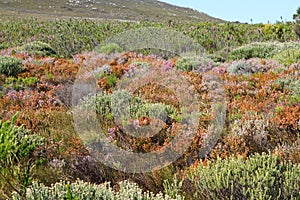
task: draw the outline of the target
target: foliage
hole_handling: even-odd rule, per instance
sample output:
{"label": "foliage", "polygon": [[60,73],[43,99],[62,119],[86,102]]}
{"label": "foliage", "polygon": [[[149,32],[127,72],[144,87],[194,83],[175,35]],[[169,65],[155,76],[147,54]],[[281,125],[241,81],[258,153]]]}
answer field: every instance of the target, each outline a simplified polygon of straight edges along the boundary
{"label": "foliage", "polygon": [[290,43],[269,42],[255,42],[257,43],[253,43],[243,46],[242,46],[231,51],[228,57],[229,60],[250,59],[251,58],[271,58],[276,54],[288,49],[299,49],[300,46],[299,43],[290,42]]}
{"label": "foliage", "polygon": [[97,52],[100,53],[104,53],[108,55],[112,53],[119,53],[123,51],[123,50],[118,44],[114,43],[109,43],[107,44],[106,44],[97,48]]}
{"label": "foliage", "polygon": [[[166,27],[171,28],[192,38],[205,49],[210,53],[226,48],[232,48],[254,42],[261,42],[277,40],[277,32],[263,32],[264,25],[258,24],[253,25],[228,23],[219,24],[210,22],[184,23],[179,22],[170,24],[158,23],[143,21],[139,23],[123,22],[108,22],[82,19],[78,20],[74,19],[64,20],[49,20],[27,19],[15,19],[15,20],[0,21],[0,29],[3,34],[3,46],[12,47],[23,45],[24,41],[32,41],[32,37],[37,41],[48,43],[55,49],[58,55],[65,57],[70,57],[81,52],[93,50],[106,39],[124,31],[139,28],[155,27],[162,28]],[[292,24],[287,23],[279,26],[284,26],[283,37],[285,41],[296,41],[296,36],[292,30]]]}
{"label": "foliage", "polygon": [[28,43],[20,47],[20,50],[23,51],[24,51],[32,55],[38,55],[43,57],[48,56],[56,56],[56,52],[54,50],[49,44],[39,41],[34,41],[29,43]]}
{"label": "foliage", "polygon": [[[86,109],[94,109],[101,118],[112,119],[112,117],[119,117],[124,116],[122,117],[128,116],[127,120],[132,119],[138,119],[144,116],[152,116],[158,118],[162,118],[164,114],[170,117],[175,117],[179,114],[174,107],[160,103],[151,103],[144,100],[138,97],[132,97],[129,93],[124,90],[115,91],[115,92],[111,94],[99,93],[91,97],[86,98],[80,105],[81,108]],[[129,114],[129,116],[126,115]]]}
{"label": "foliage", "polygon": [[4,74],[8,76],[13,76],[18,74],[19,73],[23,71],[23,66],[21,60],[13,57],[3,56],[1,56],[0,59],[0,74]]}
{"label": "foliage", "polygon": [[25,88],[34,86],[39,80],[38,78],[34,77],[28,77],[24,78],[20,77],[16,78],[17,77],[9,77],[5,80],[4,87],[5,88],[10,88],[16,90],[25,89]]}
{"label": "foliage", "polygon": [[298,63],[300,60],[300,50],[298,49],[288,49],[290,50],[286,50],[281,52],[280,53],[273,56],[273,59],[276,60],[281,63],[288,67],[289,66],[294,63]]}
{"label": "foliage", "polygon": [[221,197],[225,199],[298,199],[300,195],[299,191],[300,185],[299,175],[300,171],[300,165],[298,164],[294,165],[288,162],[283,162],[279,160],[278,154],[270,155],[263,153],[262,155],[256,154],[250,157],[245,162],[242,157],[231,157],[225,160],[219,159],[214,162],[209,161],[203,165],[201,164],[197,167],[191,169],[188,175],[188,180],[195,184],[196,190],[194,197],[195,198],[215,199]]}
{"label": "foliage", "polygon": [[300,37],[300,6],[297,10],[297,13],[293,15],[293,19],[295,20],[294,29],[295,34],[299,37]]}
{"label": "foliage", "polygon": [[197,55],[184,55],[183,57],[177,60],[176,65],[176,69],[184,71],[192,71],[205,72],[211,70],[215,65],[214,61],[206,56],[204,54],[203,56]]}
{"label": "foliage", "polygon": [[[119,187],[118,182],[124,180],[135,182],[145,191],[162,192],[174,198],[178,194],[195,199],[208,196],[215,192],[223,195],[216,198],[230,198],[231,188],[200,191],[192,185],[201,185],[197,173],[194,180],[180,178],[189,171],[189,166],[209,165],[216,176],[209,175],[212,185],[219,180],[214,177],[221,177],[213,164],[219,162],[219,172],[225,174],[225,168],[217,158],[225,159],[232,156],[241,155],[244,160],[251,160],[253,154],[272,151],[280,147],[282,163],[257,159],[266,165],[262,166],[253,161],[255,169],[249,171],[247,180],[242,173],[234,176],[243,178],[228,180],[237,183],[242,179],[250,182],[243,185],[246,196],[238,190],[242,187],[237,184],[232,187],[237,197],[249,197],[251,190],[255,196],[258,192],[252,180],[265,176],[270,183],[266,183],[262,178],[260,182],[266,186],[265,191],[277,195],[280,189],[282,198],[290,197],[296,187],[291,186],[290,193],[283,190],[284,184],[276,184],[284,179],[285,175],[279,176],[279,171],[286,175],[283,165],[288,169],[295,169],[284,160],[290,160],[299,166],[299,132],[300,128],[299,87],[299,63],[294,63],[288,68],[274,60],[270,60],[273,56],[286,51],[297,51],[299,44],[292,42],[278,43],[273,40],[295,41],[295,36],[289,23],[270,25],[257,24],[252,25],[228,23],[218,24],[207,22],[190,24],[186,23],[170,23],[168,27],[191,37],[211,54],[191,55],[175,55],[179,57],[165,59],[155,55],[146,56],[130,52],[107,55],[94,52],[76,53],[88,50],[94,50],[106,38],[126,30],[147,27],[165,28],[165,24],[148,22],[133,23],[127,22],[106,22],[94,20],[52,20],[46,21],[27,19],[27,20],[0,21],[1,39],[6,47],[13,47],[34,40],[46,42],[55,48],[60,55],[74,59],[66,59],[54,57],[43,57],[17,52],[13,48],[0,51],[0,55],[11,55],[22,60],[25,70],[16,77],[0,76],[0,117],[3,121],[11,119],[12,113],[19,111],[20,115],[15,124],[24,124],[25,129],[30,129],[32,134],[45,137],[46,142],[29,156],[23,158],[14,169],[22,171],[22,180],[12,174],[9,181],[21,188],[29,187],[27,191],[35,191],[29,185],[34,178],[36,188],[45,188],[60,180],[73,181],[78,178],[89,183],[82,184],[88,188],[90,184],[110,181],[115,195]],[[187,80],[199,100],[199,125],[189,149],[175,162],[163,169],[146,174],[126,174],[109,168],[91,156],[90,149],[84,146],[84,141],[95,142],[92,127],[83,133],[84,137],[79,138],[74,127],[73,113],[69,110],[73,95],[78,98],[73,105],[78,104],[79,114],[78,127],[92,122],[94,116],[105,135],[104,139],[119,147],[133,152],[144,153],[158,151],[172,141],[182,121],[184,108],[180,108],[180,101],[167,85],[160,85],[155,83],[137,84],[138,89],[129,94],[124,90],[118,90],[118,81],[131,77],[135,69],[153,67],[166,74],[175,72]],[[213,87],[223,84],[227,108],[226,123],[216,144],[203,162],[199,162],[199,153],[210,128],[212,100],[212,95],[219,95],[217,91],[208,91]],[[85,83],[94,85],[97,92],[103,91],[90,96],[90,90],[76,90],[72,85],[80,78]],[[64,198],[75,198],[85,192],[73,193],[71,182],[56,183],[62,187]],[[231,53],[239,60],[225,62],[232,49],[249,43],[249,53]],[[252,164],[237,158],[231,165],[251,168]],[[207,81],[205,72],[212,70],[216,78],[225,82]],[[5,194],[10,194],[14,189],[2,180],[1,185],[6,189]],[[136,131],[145,132],[145,138],[130,135]],[[238,59],[246,56],[262,56],[261,58]],[[181,92],[186,89],[179,84],[178,88]],[[9,197],[0,193],[0,199]],[[299,175],[292,171],[292,178]],[[157,134],[147,137],[158,129]],[[86,70],[80,70],[86,66],[91,67]],[[275,186],[269,187],[274,179]],[[233,171],[226,174],[233,177]],[[247,170],[236,168],[238,172]],[[34,163],[38,163],[39,167],[34,167]],[[4,173],[13,173],[5,169]],[[117,155],[122,160],[124,155]],[[222,160],[225,164],[230,161]],[[270,170],[269,175],[264,172]],[[263,43],[251,43],[259,41]],[[42,182],[45,186],[36,182]]]}
{"label": "foliage", "polygon": [[264,26],[263,29],[264,34],[267,35],[272,36],[272,38],[270,39],[281,41],[281,42],[285,41],[285,36],[287,31],[288,31],[286,27],[283,23],[279,22],[275,23],[277,24],[269,24],[269,23]]}
{"label": "foliage", "polygon": [[[29,200],[40,199],[71,199],[75,200],[93,199],[99,199],[108,200],[112,199],[121,200],[129,200],[133,199],[142,200],[167,200],[176,199],[180,200],[185,198],[178,195],[173,198],[167,195],[163,195],[162,193],[156,194],[149,192],[144,192],[136,184],[125,181],[119,183],[119,190],[115,191],[110,185],[110,183],[104,183],[100,185],[91,184],[89,183],[77,180],[76,182],[72,183],[62,181],[51,186],[52,187],[47,187],[42,184],[35,182],[27,189],[25,198]],[[14,200],[20,200],[23,198],[14,192],[13,197]]]}
{"label": "foliage", "polygon": [[5,186],[12,189],[19,193],[26,187],[28,186],[31,180],[31,174],[32,163],[28,162],[28,158],[33,152],[36,146],[41,144],[41,138],[35,135],[30,135],[29,130],[25,130],[23,126],[16,126],[16,119],[18,115],[17,114],[12,117],[11,121],[4,121],[0,120],[0,166],[1,164],[0,173],[0,182],[2,186],[0,187],[0,191],[3,190],[7,193]]}
{"label": "foliage", "polygon": [[228,70],[229,74],[242,75],[247,75],[257,73],[259,72],[264,73],[268,72],[270,70],[274,71],[277,69],[282,68],[284,67],[277,62],[272,60],[261,59],[257,58],[250,58],[252,59],[244,60],[245,59],[241,60],[234,61],[228,65],[228,63],[223,65],[226,67],[224,68],[228,68]]}

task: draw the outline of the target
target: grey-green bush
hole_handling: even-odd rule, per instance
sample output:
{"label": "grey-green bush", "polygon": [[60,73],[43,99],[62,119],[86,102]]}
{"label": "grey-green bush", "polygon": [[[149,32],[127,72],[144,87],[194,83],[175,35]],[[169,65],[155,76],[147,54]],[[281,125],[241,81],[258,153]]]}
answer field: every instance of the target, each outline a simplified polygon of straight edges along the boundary
{"label": "grey-green bush", "polygon": [[215,67],[215,62],[210,58],[206,56],[192,55],[185,55],[177,61],[175,66],[177,70],[187,71],[191,71],[206,72],[210,70],[214,67]]}
{"label": "grey-green bush", "polygon": [[[28,200],[45,200],[43,199],[52,200],[60,200],[64,199],[83,200],[99,199],[104,200],[142,200],[171,200],[173,199],[180,200],[185,199],[177,194],[175,198],[172,198],[167,195],[163,195],[162,193],[156,194],[149,192],[145,192],[139,188],[137,184],[125,181],[119,183],[120,188],[117,192],[113,190],[109,183],[104,183],[100,185],[97,185],[81,181],[78,181],[71,183],[63,181],[55,184],[50,187],[46,187],[45,185],[34,182],[32,186],[27,189],[25,199]],[[21,200],[22,198],[17,193],[13,193],[13,200]]]}
{"label": "grey-green bush", "polygon": [[232,157],[225,160],[219,159],[214,162],[208,162],[206,166],[200,165],[196,168],[192,168],[188,175],[188,179],[196,188],[196,193],[191,195],[196,199],[251,199],[255,200],[276,199],[300,199],[300,164],[294,164],[284,161],[280,161],[277,154],[273,155],[264,153],[250,156],[245,162],[243,157]]}
{"label": "grey-green bush", "polygon": [[300,47],[300,43],[294,42],[278,43],[280,42],[256,42],[246,45],[242,46],[231,51],[228,56],[228,60],[238,60],[242,59],[259,58],[271,58],[276,54],[288,49],[299,49]]}
{"label": "grey-green bush", "polygon": [[6,56],[2,56],[1,58],[0,56],[0,74],[4,74],[8,76],[13,76],[18,74],[23,71],[23,66],[21,60],[13,57]]}
{"label": "grey-green bush", "polygon": [[223,64],[224,67],[229,69],[228,70],[229,74],[242,75],[247,75],[256,73],[260,72],[263,73],[267,72],[271,70],[275,71],[281,69],[285,68],[284,67],[283,65],[274,60],[269,60],[257,58],[250,58],[252,59],[244,60],[246,59],[238,60],[234,61],[230,63],[227,63]]}

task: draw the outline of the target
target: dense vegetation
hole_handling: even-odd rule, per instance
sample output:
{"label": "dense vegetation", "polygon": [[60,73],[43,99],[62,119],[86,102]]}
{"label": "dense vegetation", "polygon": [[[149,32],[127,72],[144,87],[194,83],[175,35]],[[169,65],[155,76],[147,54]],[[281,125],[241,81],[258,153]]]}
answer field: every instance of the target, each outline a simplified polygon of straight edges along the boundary
{"label": "dense vegetation", "polygon": [[37,19],[17,19],[13,20],[3,21],[0,24],[0,36],[1,40],[0,49],[11,47],[20,46],[33,41],[39,41],[49,43],[61,57],[68,57],[84,51],[91,51],[104,40],[112,36],[130,29],[136,29],[144,27],[156,27],[160,28],[165,27],[171,28],[184,34],[194,39],[210,53],[220,51],[219,54],[225,53],[235,47],[254,42],[275,41],[297,41],[297,35],[293,32],[293,23],[283,23],[279,22],[275,24],[256,24],[252,25],[244,24],[226,23],[218,24],[210,22],[190,23],[156,23],[144,21],[139,23],[121,22],[106,22],[90,20],[76,20],[72,19],[66,20],[53,20],[41,21]]}
{"label": "dense vegetation", "polygon": [[[218,24],[209,22],[195,23],[105,22],[89,20],[60,20],[17,19],[0,22],[0,136],[0,198],[29,199],[190,199],[300,199],[300,48],[295,23],[257,24],[252,25],[229,23]],[[117,86],[133,72],[144,68],[158,70],[160,76],[167,75],[171,72],[177,72],[191,85],[201,102],[197,108],[200,114],[194,137],[187,151],[174,162],[164,168],[143,173],[126,173],[109,167],[93,156],[92,151],[96,147],[94,130],[79,133],[74,124],[83,126],[94,120],[98,122],[109,142],[132,152],[144,153],[157,151],[167,145],[175,136],[179,126],[188,120],[174,92],[151,82],[143,85],[131,95]],[[152,27],[172,29],[192,38],[206,50],[200,54],[169,55],[152,55],[153,51],[148,49],[140,49],[136,52],[123,52],[127,47],[117,43],[104,45],[107,38],[127,30],[137,30],[146,27]],[[207,156],[200,156],[206,144],[205,139],[212,129],[210,123],[214,113],[210,88],[219,87],[220,83],[223,87],[227,110],[223,129],[218,131],[219,138]],[[137,138],[125,133],[120,126],[138,133],[142,132],[142,128],[150,123],[159,123],[155,118],[167,121],[166,125],[156,135]],[[88,95],[82,90],[72,86],[79,80],[82,85],[93,83],[98,91],[97,95]],[[74,111],[78,111],[83,117],[74,121]],[[210,83],[206,78],[210,73],[216,78]],[[95,118],[88,112],[92,106],[96,112]],[[129,109],[122,107],[122,100],[130,105]],[[185,85],[178,85],[179,91],[184,93]],[[147,129],[151,134],[156,129]]]}

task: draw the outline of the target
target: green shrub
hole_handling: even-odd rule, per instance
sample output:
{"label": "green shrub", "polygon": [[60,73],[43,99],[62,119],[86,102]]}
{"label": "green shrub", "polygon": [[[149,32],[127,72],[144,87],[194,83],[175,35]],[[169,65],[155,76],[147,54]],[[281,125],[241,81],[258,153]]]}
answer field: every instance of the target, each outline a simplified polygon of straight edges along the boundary
{"label": "green shrub", "polygon": [[108,55],[114,53],[119,53],[123,51],[123,50],[118,44],[114,43],[108,43],[108,44],[98,47],[97,52],[100,53],[104,53]]}
{"label": "green shrub", "polygon": [[289,49],[291,50],[287,50],[283,51],[280,53],[273,56],[273,59],[276,60],[281,63],[288,67],[289,66],[294,63],[298,63],[300,60],[300,50],[296,49]]}
{"label": "green shrub", "polygon": [[2,43],[0,43],[0,50],[5,49],[9,48],[8,47],[6,44]]}
{"label": "green shrub", "polygon": [[295,42],[288,42],[284,43],[274,42],[255,42],[257,43],[252,43],[235,49],[230,52],[228,58],[230,60],[238,60],[242,59],[259,58],[271,58],[276,54],[288,49],[298,49],[300,48],[300,44]]}
{"label": "green shrub", "polygon": [[[28,200],[41,200],[46,199],[59,200],[66,199],[81,200],[96,199],[109,200],[113,199],[118,200],[130,200],[134,199],[139,200],[167,200],[176,199],[180,200],[184,198],[183,197],[176,195],[176,198],[172,198],[166,195],[165,196],[161,193],[157,194],[154,194],[150,192],[144,192],[136,184],[125,181],[119,183],[120,188],[117,192],[113,190],[109,183],[105,183],[98,185],[92,184],[78,180],[77,182],[71,183],[62,181],[51,186],[52,187],[47,187],[40,183],[34,182],[32,186],[27,189],[25,198]],[[13,193],[13,200],[21,200],[22,198],[17,193]]]}
{"label": "green shrub", "polygon": [[35,85],[39,80],[38,78],[34,77],[28,77],[24,78],[20,77],[16,78],[17,77],[8,77],[5,79],[4,88],[11,88],[15,90],[26,89],[24,88],[29,87]]}
{"label": "green shrub", "polygon": [[154,117],[162,119],[166,116],[169,116],[171,118],[178,118],[178,113],[175,108],[169,105],[166,105],[162,103],[151,103],[138,97],[133,97],[128,93],[124,90],[118,90],[111,94],[99,93],[96,95],[86,98],[81,103],[79,107],[81,109],[91,109],[89,110],[95,109],[96,113],[103,119],[107,119],[111,118],[115,115],[121,117],[128,119],[126,120],[133,119],[138,119],[144,116]]}
{"label": "green shrub", "polygon": [[32,55],[36,55],[35,54],[43,57],[46,56],[57,56],[57,54],[53,48],[48,44],[43,42],[37,41],[33,41],[35,42],[31,42],[24,45],[20,48],[21,51],[25,51]]}
{"label": "green shrub", "polygon": [[[1,174],[0,179],[0,191],[10,188],[10,189],[19,190],[19,192],[30,183],[31,177],[30,171],[33,167],[31,163],[28,162],[28,158],[33,152],[37,144],[41,144],[41,138],[37,136],[29,134],[29,130],[24,129],[23,126],[15,126],[17,115],[14,115],[11,121],[4,122],[0,119],[0,166],[1,166],[0,170]],[[1,192],[0,195],[1,198]]]}
{"label": "green shrub", "polygon": [[8,76],[12,76],[16,75],[24,70],[23,69],[23,68],[21,60],[13,57],[3,56],[4,57],[0,57],[0,74],[4,74]]}
{"label": "green shrub", "polygon": [[207,57],[208,56],[190,55],[186,55],[184,56],[178,60],[177,61],[175,66],[177,70],[188,71],[194,71],[205,72],[211,70],[214,66],[215,68],[215,63],[212,59]]}
{"label": "green shrub", "polygon": [[225,160],[218,159],[218,160],[214,162],[208,161],[207,166],[199,165],[198,167],[191,170],[188,175],[188,180],[194,184],[196,188],[196,192],[193,196],[197,199],[300,199],[300,164],[293,165],[291,162],[280,161],[278,155],[270,155],[263,153],[262,155],[256,154],[250,157],[245,162],[242,157],[232,157]]}
{"label": "green shrub", "polygon": [[272,52],[277,48],[277,44],[275,43],[253,43],[248,45],[246,45],[235,49],[228,55],[229,60],[233,60],[248,59],[257,57],[258,58],[268,58],[272,56]]}

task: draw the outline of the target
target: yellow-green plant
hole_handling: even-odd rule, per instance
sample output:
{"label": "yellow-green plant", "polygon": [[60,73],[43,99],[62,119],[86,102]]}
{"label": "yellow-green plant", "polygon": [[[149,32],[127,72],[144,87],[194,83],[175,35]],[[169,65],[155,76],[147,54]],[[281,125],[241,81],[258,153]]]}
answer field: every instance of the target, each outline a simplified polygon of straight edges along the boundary
{"label": "yellow-green plant", "polygon": [[290,50],[286,50],[281,52],[280,53],[273,56],[273,59],[276,60],[281,63],[288,67],[289,66],[294,63],[298,63],[300,60],[300,50],[298,49],[288,49]]}
{"label": "yellow-green plant", "polygon": [[[21,126],[16,126],[16,121],[18,114],[13,116],[11,121],[4,121],[0,120],[0,186],[0,191],[3,191],[7,193],[7,191],[13,190],[19,193],[22,193],[23,188],[28,186],[31,181],[31,177],[30,172],[33,166],[29,159],[29,157],[35,149],[36,145],[41,144],[41,138],[34,135],[30,135],[28,130]],[[5,195],[0,193],[0,199],[1,195]]]}
{"label": "yellow-green plant", "polygon": [[8,76],[13,76],[18,74],[19,73],[23,71],[23,66],[21,60],[13,57],[6,56],[2,56],[1,58],[0,56],[0,74],[4,74]]}
{"label": "yellow-green plant", "polygon": [[208,161],[207,166],[201,165],[191,169],[188,175],[188,180],[192,182],[196,188],[196,193],[192,195],[198,199],[259,199],[263,200],[268,199],[300,199],[300,164],[294,164],[284,161],[280,161],[278,154],[272,155],[264,153],[262,154],[256,154],[249,157],[245,162],[243,157],[231,157],[225,160],[219,158],[216,162]]}

